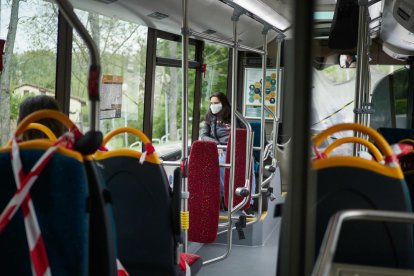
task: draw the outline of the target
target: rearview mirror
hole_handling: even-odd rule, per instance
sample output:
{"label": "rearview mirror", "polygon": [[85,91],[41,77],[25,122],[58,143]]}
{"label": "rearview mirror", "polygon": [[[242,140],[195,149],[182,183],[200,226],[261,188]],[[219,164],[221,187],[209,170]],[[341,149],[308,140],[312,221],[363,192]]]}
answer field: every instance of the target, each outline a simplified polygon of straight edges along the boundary
{"label": "rearview mirror", "polygon": [[339,58],[339,64],[341,68],[356,68],[356,55],[340,55]]}

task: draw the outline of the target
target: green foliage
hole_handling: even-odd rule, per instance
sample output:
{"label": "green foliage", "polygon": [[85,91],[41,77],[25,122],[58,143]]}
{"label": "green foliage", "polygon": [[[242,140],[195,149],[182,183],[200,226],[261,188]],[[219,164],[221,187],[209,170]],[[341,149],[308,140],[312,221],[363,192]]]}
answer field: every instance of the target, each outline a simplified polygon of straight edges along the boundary
{"label": "green foliage", "polygon": [[356,69],[354,68],[342,68],[338,65],[334,65],[326,68],[322,70],[322,71],[328,79],[334,83],[339,84],[346,82],[354,78],[356,73]]}
{"label": "green foliage", "polygon": [[55,86],[56,57],[55,53],[49,50],[34,50],[19,54],[15,54],[13,59],[11,88],[13,89],[18,86],[24,84],[28,84],[40,87],[49,89],[54,90]]}
{"label": "green foliage", "polygon": [[13,94],[11,95],[10,100],[10,119],[13,120],[17,120],[19,115],[19,108],[24,99],[35,95],[32,93],[28,93],[27,95],[21,96]]}
{"label": "green foliage", "polygon": [[406,114],[407,112],[407,100],[406,98],[404,99],[396,99],[395,102],[396,114]]}
{"label": "green foliage", "polygon": [[200,112],[202,121],[209,107],[209,101],[210,95],[216,92],[220,92],[227,93],[228,64],[229,58],[229,52],[228,48],[215,44],[210,43],[206,43],[204,51],[204,61],[207,65],[207,71],[205,76],[202,81],[202,93],[201,110]]}

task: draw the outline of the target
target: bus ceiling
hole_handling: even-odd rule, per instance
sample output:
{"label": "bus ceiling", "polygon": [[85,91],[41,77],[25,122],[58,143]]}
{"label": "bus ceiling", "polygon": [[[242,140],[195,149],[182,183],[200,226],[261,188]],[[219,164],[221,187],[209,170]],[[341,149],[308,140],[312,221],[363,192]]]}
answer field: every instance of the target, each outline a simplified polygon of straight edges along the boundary
{"label": "bus ceiling", "polygon": [[[276,31],[269,31],[269,41],[275,38],[279,32],[281,33],[291,28],[291,7],[286,1],[264,0],[260,1],[256,0],[194,0],[188,2],[190,29],[196,32],[212,35],[221,39],[231,41],[233,33],[233,25],[231,19],[235,7],[241,7],[246,15],[240,16],[238,27],[238,31],[239,43],[252,48],[257,48],[262,46],[262,37],[263,23],[267,24]],[[150,27],[156,29],[176,34],[181,34],[182,22],[182,17],[181,0],[172,0],[140,1],[138,6],[136,0],[71,0],[74,7],[82,10],[91,11],[111,17],[115,17]],[[261,13],[257,17],[254,12]]]}

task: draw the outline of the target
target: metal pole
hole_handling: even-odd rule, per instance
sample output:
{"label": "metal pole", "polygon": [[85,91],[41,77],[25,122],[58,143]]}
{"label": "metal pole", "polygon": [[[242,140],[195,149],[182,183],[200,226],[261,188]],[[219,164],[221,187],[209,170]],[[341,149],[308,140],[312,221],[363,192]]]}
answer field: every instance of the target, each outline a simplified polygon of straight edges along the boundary
{"label": "metal pole", "polygon": [[279,35],[276,38],[277,51],[276,52],[276,90],[277,88],[276,95],[276,104],[275,102],[276,110],[276,116],[274,130],[274,135],[273,144],[274,142],[273,151],[273,157],[276,158],[278,133],[279,131],[279,124],[281,117],[281,101],[282,97],[281,78],[281,70],[280,66],[281,60],[281,54],[282,42],[285,36]]}
{"label": "metal pole", "polygon": [[232,79],[231,83],[232,87],[231,122],[231,141],[230,164],[231,164],[229,182],[228,205],[228,214],[229,222],[227,240],[227,252],[226,257],[230,254],[232,246],[232,225],[231,216],[233,209],[234,182],[235,176],[235,159],[236,133],[236,118],[235,113],[237,102],[237,88],[238,48],[238,37],[237,28],[239,20],[241,13],[235,9],[233,15],[231,19],[233,22],[233,40],[234,44],[232,54]]}
{"label": "metal pole", "polygon": [[260,140],[260,147],[259,170],[259,174],[257,184],[257,190],[254,196],[258,196],[258,212],[257,217],[260,217],[262,213],[263,198],[262,194],[263,178],[264,165],[263,167],[264,160],[265,132],[265,88],[266,81],[267,53],[267,34],[270,27],[265,25],[262,32],[263,36],[263,49],[264,53],[262,56],[262,75],[261,98],[261,117]]}
{"label": "metal pole", "polygon": [[[365,83],[365,92],[364,90],[365,99],[364,99],[366,111],[365,114],[365,124],[363,125],[369,126],[370,122],[370,118],[371,106],[370,108],[371,100],[371,77],[369,61],[370,50],[370,46],[371,38],[369,34],[369,24],[367,23],[366,26],[366,44],[365,65],[365,79],[364,77]],[[368,23],[370,20],[369,14],[367,14],[367,19],[366,19]]]}
{"label": "metal pole", "polygon": [[[362,73],[363,79],[363,86],[364,88],[362,94],[362,101],[363,107],[362,105],[363,110],[362,117],[362,124],[368,126],[369,123],[368,118],[369,118],[368,111],[369,106],[368,105],[370,101],[370,79],[369,56],[369,44],[370,40],[369,31],[369,26],[370,18],[368,12],[366,15],[366,24],[364,25],[365,29],[365,38],[364,36],[365,42],[365,52],[363,53],[364,57],[363,64],[363,75]],[[365,134],[363,138],[368,138]]]}
{"label": "metal pole", "polygon": [[66,19],[77,31],[89,50],[90,58],[89,86],[88,92],[91,103],[90,108],[90,131],[99,131],[99,124],[96,122],[99,118],[99,99],[100,65],[100,61],[99,52],[95,43],[90,35],[84,26],[76,16],[73,10],[73,6],[68,1],[64,0],[58,0],[57,3],[62,13]]}
{"label": "metal pole", "polygon": [[238,49],[238,40],[237,27],[239,18],[242,13],[239,9],[234,9],[233,14],[231,19],[233,22],[233,39],[232,64],[232,74],[231,89],[232,93],[231,114],[231,138],[230,161],[230,174],[229,179],[228,208],[228,213],[227,215],[229,219],[227,229],[227,251],[221,256],[203,262],[203,265],[211,264],[224,259],[228,257],[231,251],[232,247],[232,231],[233,223],[231,219],[233,208],[234,183],[235,169],[235,156],[236,134],[236,117],[235,113],[237,102],[237,71]]}
{"label": "metal pole", "polygon": [[[367,6],[359,6],[358,33],[357,56],[356,84],[355,90],[354,113],[354,123],[362,123],[362,115],[361,117],[364,86],[364,79],[363,77],[365,69],[366,47],[366,43],[367,27],[366,29],[367,21],[367,13],[368,9]],[[353,152],[355,156],[357,154],[358,148],[354,143]],[[354,132],[354,136],[360,137],[359,133]]]}
{"label": "metal pole", "polygon": [[[182,30],[182,124],[181,128],[182,130],[182,148],[181,161],[182,161],[184,170],[182,180],[182,192],[183,198],[181,204],[181,211],[185,213],[188,212],[188,185],[187,170],[188,148],[188,135],[187,128],[188,120],[187,122],[188,114],[188,54],[189,46],[188,23],[188,17],[187,0],[182,0],[183,27]],[[188,252],[188,230],[183,228],[183,252]]]}

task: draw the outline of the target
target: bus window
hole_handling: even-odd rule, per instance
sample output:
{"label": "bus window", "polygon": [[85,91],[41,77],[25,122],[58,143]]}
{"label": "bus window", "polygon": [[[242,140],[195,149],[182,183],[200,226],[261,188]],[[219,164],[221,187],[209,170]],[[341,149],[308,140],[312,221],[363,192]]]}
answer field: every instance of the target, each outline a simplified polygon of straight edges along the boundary
{"label": "bus window", "polygon": [[[54,97],[55,93],[56,53],[57,21],[57,7],[48,1],[41,1],[30,0],[26,1],[6,1],[2,3],[1,8],[2,23],[0,30],[0,39],[10,39],[11,32],[15,31],[15,40],[13,44],[10,40],[6,42],[6,51],[4,55],[4,70],[0,76],[1,79],[2,91],[8,91],[6,95],[10,92],[10,102],[4,98],[0,99],[0,108],[1,112],[0,119],[0,134],[2,139],[1,144],[4,145],[9,138],[11,133],[15,130],[20,104],[24,98],[35,95],[43,94]],[[12,5],[17,8],[18,14],[11,15]],[[16,27],[8,27],[13,25],[16,24]]]}
{"label": "bus window", "polygon": [[[154,97],[153,123],[152,138],[153,143],[158,152],[161,154],[167,153],[181,148],[182,135],[181,130],[182,84],[181,85],[182,76],[182,72],[181,68],[162,66],[156,66],[155,80]],[[195,69],[189,69],[188,88],[188,110],[189,122],[188,126],[189,140],[191,136],[192,126],[191,122],[192,120],[194,96]]]}
{"label": "bus window", "polygon": [[228,63],[229,61],[229,48],[217,44],[209,43],[205,43],[204,52],[204,63],[207,64],[205,76],[203,77],[202,84],[202,93],[200,113],[200,122],[204,122],[204,117],[209,107],[210,101],[210,97],[213,93],[218,92],[222,92],[227,94]]}
{"label": "bus window", "polygon": [[[181,60],[182,51],[181,42],[178,42],[160,38],[157,38],[157,47],[156,52],[158,57],[160,57],[172,59]],[[190,44],[189,47],[189,51],[188,56],[189,60],[195,60],[195,45]]]}
{"label": "bus window", "polygon": [[[312,124],[311,123],[312,132],[315,134],[335,124],[354,121],[354,104],[355,92],[356,68],[340,68],[340,66],[334,65],[326,68],[320,71],[314,69],[313,88],[314,92],[313,101]],[[370,87],[373,94],[372,98],[373,108],[376,112],[370,116],[370,126],[374,128],[391,126],[390,112],[391,108],[389,94],[389,83],[384,84],[384,78],[389,74],[402,67],[401,66],[379,65],[371,65],[370,69],[371,83]],[[406,95],[402,91],[398,92],[395,90],[395,102],[397,113],[397,117],[405,116],[406,110]],[[401,79],[394,82],[394,86],[400,86],[407,82]],[[340,138],[349,135],[349,133],[339,133],[335,134],[335,138]],[[351,144],[346,151],[351,150]],[[377,89],[377,87],[383,87],[383,89]]]}
{"label": "bus window", "polygon": [[408,125],[407,116],[408,108],[407,104],[408,92],[408,84],[409,74],[408,70],[402,66],[377,66],[375,69],[380,70],[387,74],[373,87],[373,92],[372,101],[375,109],[375,113],[371,115],[370,122],[372,128],[386,127],[411,128]]}
{"label": "bus window", "polygon": [[[76,10],[77,14],[88,30],[97,44],[101,58],[101,72],[102,76],[101,91],[101,97],[100,128],[104,135],[113,129],[125,126],[133,127],[142,130],[143,126],[143,112],[145,73],[147,27],[142,26],[115,18],[84,11]],[[89,54],[86,47],[76,33],[74,33],[72,56],[71,95],[79,99],[82,104],[77,106],[81,114],[74,120],[83,132],[89,129],[89,108],[87,104],[87,73],[89,65]],[[109,148],[132,147],[138,146],[136,136],[125,134],[114,137],[108,145]],[[70,106],[77,104],[71,101]]]}

